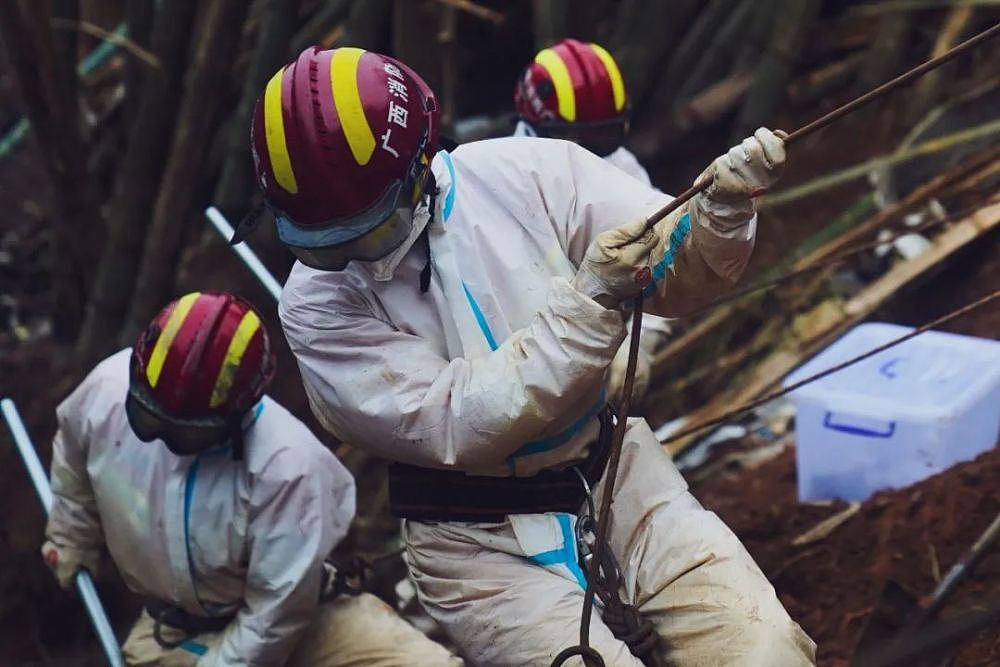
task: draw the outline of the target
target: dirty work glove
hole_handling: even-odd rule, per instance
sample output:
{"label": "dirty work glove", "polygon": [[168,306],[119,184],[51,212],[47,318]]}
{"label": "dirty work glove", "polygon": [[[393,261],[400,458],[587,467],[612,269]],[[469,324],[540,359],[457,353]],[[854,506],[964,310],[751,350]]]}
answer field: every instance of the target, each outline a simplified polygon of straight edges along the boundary
{"label": "dirty work glove", "polygon": [[773,132],[766,128],[760,128],[754,134],[718,158],[699,176],[699,180],[707,174],[713,174],[713,183],[703,192],[696,196],[692,202],[717,232],[729,232],[743,225],[752,217],[754,210],[753,198],[764,193],[780,178],[785,163],[785,151],[783,139],[787,134],[781,131]]}
{"label": "dirty work glove", "polygon": [[78,571],[85,569],[96,577],[101,557],[100,552],[96,550],[57,546],[52,541],[46,541],[43,545],[41,550],[43,558],[46,564],[56,577],[60,587],[64,590],[72,590],[75,586],[75,578]]}
{"label": "dirty work glove", "polygon": [[[646,221],[644,217],[629,223],[601,233],[591,242],[572,282],[572,287],[607,308],[615,308],[623,301],[636,296],[640,290],[652,281],[651,257],[662,242],[660,236],[654,230],[644,231]],[[662,250],[657,255],[662,256]]]}
{"label": "dirty work glove", "polygon": [[[641,403],[644,398],[650,383],[652,364],[656,352],[668,339],[667,333],[660,330],[651,330],[643,329],[640,335],[636,369],[631,400],[633,406]],[[617,400],[620,405],[627,366],[630,337],[627,335],[610,364],[606,386],[609,395]]]}

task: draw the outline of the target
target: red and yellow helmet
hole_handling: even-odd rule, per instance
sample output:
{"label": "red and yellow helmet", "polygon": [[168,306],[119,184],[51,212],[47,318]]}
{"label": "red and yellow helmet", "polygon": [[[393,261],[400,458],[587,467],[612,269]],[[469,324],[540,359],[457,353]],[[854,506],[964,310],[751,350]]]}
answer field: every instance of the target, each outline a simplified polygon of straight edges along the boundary
{"label": "red and yellow helmet", "polygon": [[628,117],[628,106],[624,81],[618,66],[611,54],[601,46],[572,39],[564,39],[553,46],[540,51],[521,76],[515,88],[515,108],[521,119],[539,135],[574,141],[601,155],[610,153],[623,143]]}
{"label": "red and yellow helmet", "polygon": [[133,430],[143,440],[161,439],[177,454],[190,454],[220,444],[241,432],[241,420],[261,398],[275,372],[275,358],[267,332],[258,314],[249,303],[228,293],[192,292],[166,306],[141,334],[132,352],[129,391],[125,410]]}
{"label": "red and yellow helmet", "polygon": [[251,139],[257,182],[276,218],[280,238],[305,263],[318,268],[343,268],[343,257],[335,256],[347,244],[352,244],[352,259],[377,259],[387,246],[397,247],[410,232],[406,219],[400,220],[394,213],[413,209],[421,193],[430,161],[438,148],[438,106],[431,90],[419,76],[400,62],[386,56],[356,48],[324,50],[311,46],[273,76],[256,104],[251,133]]}

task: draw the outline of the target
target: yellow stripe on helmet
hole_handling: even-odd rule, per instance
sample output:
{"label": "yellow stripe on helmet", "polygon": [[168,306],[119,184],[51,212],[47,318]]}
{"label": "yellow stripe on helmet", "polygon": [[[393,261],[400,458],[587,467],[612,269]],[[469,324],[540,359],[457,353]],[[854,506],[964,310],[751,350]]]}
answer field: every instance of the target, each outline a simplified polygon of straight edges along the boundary
{"label": "yellow stripe on helmet", "polygon": [[553,49],[547,48],[536,54],[535,61],[545,69],[553,83],[557,97],[559,114],[567,121],[572,122],[576,120],[575,95],[570,74],[564,61]]}
{"label": "yellow stripe on helmet", "polygon": [[254,311],[248,311],[243,316],[228,346],[225,357],[219,371],[210,400],[210,408],[220,407],[227,400],[242,358],[251,340],[262,324]]}
{"label": "yellow stripe on helmet", "polygon": [[620,112],[623,108],[625,103],[625,90],[623,78],[618,66],[613,57],[606,49],[595,43],[589,44],[603,63],[608,73],[612,86],[615,110]]}
{"label": "yellow stripe on helmet", "polygon": [[298,189],[287,146],[284,125],[282,102],[282,80],[285,69],[281,69],[270,79],[266,86],[264,96],[264,127],[266,143],[271,167],[277,182],[283,189],[292,194],[297,193]]}
{"label": "yellow stripe on helmet", "polygon": [[146,370],[147,380],[152,388],[156,387],[168,352],[176,335],[194,304],[202,293],[194,292],[181,297],[172,311],[160,335],[155,344]]}
{"label": "yellow stripe on helmet", "polygon": [[357,72],[360,59],[365,52],[362,48],[343,47],[335,50],[331,59],[330,74],[335,108],[340,119],[341,127],[356,162],[362,166],[368,163],[374,151],[376,144],[375,138],[367,119],[360,95]]}

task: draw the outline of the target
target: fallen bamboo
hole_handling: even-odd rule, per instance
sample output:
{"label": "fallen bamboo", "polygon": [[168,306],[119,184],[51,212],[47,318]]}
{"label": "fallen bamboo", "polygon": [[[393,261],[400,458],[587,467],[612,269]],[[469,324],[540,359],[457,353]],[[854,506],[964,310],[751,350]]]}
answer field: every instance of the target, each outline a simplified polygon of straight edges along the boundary
{"label": "fallen bamboo", "polygon": [[934,617],[946,603],[957,588],[973,571],[981,560],[988,554],[990,549],[1000,536],[1000,513],[998,513],[991,523],[980,535],[975,542],[957,563],[953,566],[939,583],[931,596],[930,602],[917,619],[914,625],[918,627]]}
{"label": "fallen bamboo", "polygon": [[80,20],[76,21],[58,18],[54,18],[49,22],[54,29],[63,30],[74,30],[103,40],[121,48],[153,68],[160,69],[160,61],[153,53],[137,44],[126,36],[124,32],[116,30],[110,31],[87,21]]}
{"label": "fallen bamboo", "polygon": [[435,0],[453,9],[459,10],[481,19],[488,21],[498,26],[503,24],[506,19],[504,14],[495,10],[477,4],[468,0]]}
{"label": "fallen bamboo", "polygon": [[852,502],[843,510],[825,519],[813,527],[792,540],[791,544],[796,547],[810,544],[826,538],[840,526],[853,516],[860,510],[861,502]]}
{"label": "fallen bamboo", "polygon": [[[917,120],[928,110],[940,101],[946,93],[945,84],[954,79],[955,64],[953,63],[931,72],[917,83],[907,113],[910,120]],[[972,24],[975,13],[974,6],[959,3],[951,7],[934,43],[931,56],[936,57],[950,50],[967,32]]]}
{"label": "fallen bamboo", "polygon": [[937,153],[953,147],[987,137],[1000,134],[1000,120],[995,120],[940,137],[936,137],[888,155],[880,156],[829,174],[825,174],[804,184],[764,196],[759,203],[760,208],[772,208],[790,203],[865,176],[875,169],[882,169],[906,162],[921,156]]}
{"label": "fallen bamboo", "polygon": [[[871,91],[845,104],[785,136],[783,141],[787,146],[857,110],[882,96],[911,81],[960,56],[979,45],[1000,34],[1000,22],[993,27],[978,34],[940,56],[930,60],[902,74]],[[681,193],[670,202],[647,218],[646,231],[710,186],[713,180],[710,174],[698,180],[694,185]]]}
{"label": "fallen bamboo", "polygon": [[913,191],[900,202],[880,212],[867,221],[847,232],[802,258],[794,265],[797,269],[812,264],[841,250],[845,247],[870,235],[882,228],[891,221],[898,219],[920,207],[931,198],[939,195],[953,185],[962,181],[975,174],[986,166],[1000,158],[1000,147],[980,154],[970,159],[965,163],[936,177],[927,183]]}
{"label": "fallen bamboo", "polygon": [[[952,226],[935,239],[928,251],[911,260],[900,263],[853,298],[845,302],[835,302],[830,305],[842,314],[838,317],[827,316],[801,339],[793,336],[791,342],[778,347],[755,369],[754,374],[738,388],[723,394],[718,398],[690,415],[688,421],[697,425],[670,435],[668,451],[675,455],[685,450],[694,441],[692,436],[730,416],[733,411],[726,406],[763,402],[760,397],[796,367],[824,348],[831,342],[884,305],[904,288],[911,287],[933,268],[973,242],[1000,226],[1000,204],[993,204],[977,211]],[[767,395],[766,400],[773,400],[777,395]]]}

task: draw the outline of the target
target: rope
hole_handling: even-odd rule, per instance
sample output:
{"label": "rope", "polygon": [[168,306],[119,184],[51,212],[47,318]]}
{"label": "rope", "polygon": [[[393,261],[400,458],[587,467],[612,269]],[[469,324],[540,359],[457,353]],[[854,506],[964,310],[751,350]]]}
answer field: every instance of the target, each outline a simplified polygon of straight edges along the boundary
{"label": "rope", "polygon": [[[784,137],[784,144],[788,146],[891,91],[961,55],[982,43],[1000,34],[1000,22],[960,44],[940,56],[927,61],[828,113],[816,120],[796,130]],[[713,182],[712,174],[707,174],[691,187],[680,194],[670,202],[647,218],[646,231],[686,203],[696,195],[708,188]]]}
{"label": "rope", "polygon": [[854,256],[889,244],[902,237],[920,232],[961,219],[984,207],[1000,201],[999,197],[993,197],[985,202],[949,214],[943,218],[928,220],[913,227],[900,230],[887,238],[857,245],[829,258],[789,272],[774,278],[761,281],[727,293],[704,306],[682,316],[684,318],[691,318],[713,309],[717,306],[732,302],[759,291],[773,288],[812,272],[840,264]]}
{"label": "rope", "polygon": [[620,461],[622,445],[627,424],[627,416],[630,408],[639,348],[643,307],[643,297],[641,293],[634,300],[627,367],[619,407],[619,416],[614,429],[609,457],[604,476],[604,489],[597,521],[594,555],[587,570],[587,580],[581,616],[580,643],[559,653],[551,663],[552,667],[560,667],[569,657],[581,656],[588,667],[606,667],[603,658],[589,646],[589,632],[597,586],[600,575],[601,566],[611,554],[607,544],[610,510]]}
{"label": "rope", "polygon": [[[552,663],[552,667],[559,667],[570,657],[580,655],[588,667],[605,667],[604,659],[589,645],[589,632],[597,584],[605,554],[611,555],[606,542],[611,506],[631,400],[637,362],[643,305],[643,297],[641,291],[634,301],[628,360],[620,404],[605,475],[605,484],[597,526],[594,558],[587,569],[587,582],[581,616],[580,644],[560,652]],[[1000,22],[991,28],[958,45],[939,57],[932,59],[842,106],[784,137],[784,144],[789,145],[896,88],[949,61],[1000,33]],[[922,333],[932,327],[951,320],[1000,296],[1000,289],[980,300],[927,324],[908,334],[857,357],[760,399],[746,403],[721,416],[672,435],[667,441],[675,440],[727,419],[860,361]],[[644,233],[664,218],[711,185],[713,178],[708,175],[647,218]],[[656,667],[662,660],[658,652],[650,651],[644,663]]]}
{"label": "rope", "polygon": [[977,300],[921,326],[915,330],[823,371],[807,377],[784,388],[761,397],[744,403],[720,415],[679,431],[662,440],[662,445],[688,436],[710,427],[723,423],[739,415],[792,392],[810,383],[821,379],[900,344],[942,324],[946,323],[987,304],[1000,297],[1000,288]]}

